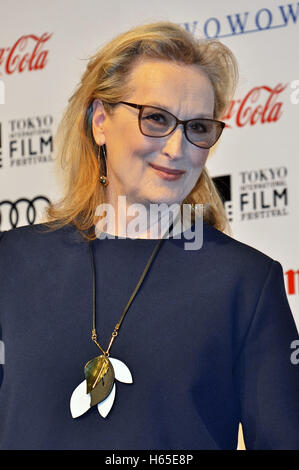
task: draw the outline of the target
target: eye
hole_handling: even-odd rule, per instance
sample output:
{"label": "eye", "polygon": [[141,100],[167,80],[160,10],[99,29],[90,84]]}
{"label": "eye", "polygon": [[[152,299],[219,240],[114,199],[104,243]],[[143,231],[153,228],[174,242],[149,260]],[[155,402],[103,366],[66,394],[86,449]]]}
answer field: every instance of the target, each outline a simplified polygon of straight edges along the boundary
{"label": "eye", "polygon": [[191,121],[188,126],[188,127],[192,132],[199,133],[205,133],[208,131],[207,126],[202,122],[204,121]]}
{"label": "eye", "polygon": [[156,112],[155,113],[147,114],[149,115],[144,115],[143,118],[144,119],[155,122],[155,123],[159,123],[164,124],[166,122],[166,118],[163,114]]}

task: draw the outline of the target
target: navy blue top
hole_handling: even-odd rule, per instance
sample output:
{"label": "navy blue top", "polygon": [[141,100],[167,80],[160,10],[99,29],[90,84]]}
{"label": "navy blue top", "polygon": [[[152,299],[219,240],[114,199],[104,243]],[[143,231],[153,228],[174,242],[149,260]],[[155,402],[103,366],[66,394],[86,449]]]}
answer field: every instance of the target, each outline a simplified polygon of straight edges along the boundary
{"label": "navy blue top", "polygon": [[[125,318],[111,351],[111,357],[118,358],[128,365],[133,375],[134,384],[117,383],[115,402],[106,419],[100,416],[95,406],[78,418],[72,419],[69,405],[71,394],[78,384],[84,380],[84,364],[101,353],[90,337],[92,325],[92,280],[88,245],[72,227],[46,233],[41,225],[19,228],[2,234],[0,245],[0,321],[5,349],[4,379],[0,388],[0,449],[237,449],[238,423],[242,422],[246,449],[299,449],[299,366],[291,363],[291,342],[299,337],[286,296],[281,265],[262,253],[204,224],[204,246],[198,251],[184,250],[184,239],[167,239],[162,246]],[[97,326],[100,344],[106,349],[113,330],[158,240],[106,239],[94,241],[97,301]]]}

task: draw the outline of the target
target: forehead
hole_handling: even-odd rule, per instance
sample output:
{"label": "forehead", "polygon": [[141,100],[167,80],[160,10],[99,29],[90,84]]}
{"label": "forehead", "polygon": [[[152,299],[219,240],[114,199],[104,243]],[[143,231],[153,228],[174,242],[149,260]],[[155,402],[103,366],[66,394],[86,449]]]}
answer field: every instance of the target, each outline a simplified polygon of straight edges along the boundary
{"label": "forehead", "polygon": [[214,92],[210,81],[206,74],[196,65],[188,65],[159,60],[153,60],[147,59],[137,64],[132,68],[128,82],[129,90],[128,100],[134,101],[139,104],[150,104],[163,107],[174,113],[181,113],[186,114],[202,112],[208,114],[213,114],[214,104]]}

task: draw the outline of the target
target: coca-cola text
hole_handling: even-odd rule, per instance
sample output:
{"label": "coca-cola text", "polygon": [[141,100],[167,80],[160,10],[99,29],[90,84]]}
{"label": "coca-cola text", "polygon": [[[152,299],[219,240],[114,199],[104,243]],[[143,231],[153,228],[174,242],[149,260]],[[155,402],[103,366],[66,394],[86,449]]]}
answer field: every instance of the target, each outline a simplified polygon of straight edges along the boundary
{"label": "coca-cola text", "polygon": [[4,72],[7,74],[11,74],[17,72],[21,73],[25,71],[31,71],[43,69],[47,62],[48,54],[49,50],[41,50],[53,34],[44,33],[39,37],[32,34],[22,36],[16,41],[12,47],[4,48],[0,48],[0,66],[4,65]]}
{"label": "coca-cola text", "polygon": [[231,123],[227,123],[230,120],[234,120],[237,127],[243,127],[246,125],[254,125],[258,123],[264,124],[278,121],[282,114],[282,108],[283,104],[281,101],[277,101],[278,95],[284,91],[287,86],[280,83],[273,88],[266,86],[261,86],[252,88],[243,99],[232,100],[225,116],[221,118],[226,122],[226,127],[233,127]]}

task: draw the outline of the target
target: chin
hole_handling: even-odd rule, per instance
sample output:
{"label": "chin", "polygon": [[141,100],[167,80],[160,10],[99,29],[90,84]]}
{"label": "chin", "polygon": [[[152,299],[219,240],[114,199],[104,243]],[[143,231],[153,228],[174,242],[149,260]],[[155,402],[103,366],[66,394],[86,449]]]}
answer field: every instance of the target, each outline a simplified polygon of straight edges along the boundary
{"label": "chin", "polygon": [[164,193],[157,193],[148,198],[148,202],[152,204],[160,204],[164,203],[169,205],[174,204],[180,204],[184,200],[183,199],[180,195],[176,194]]}

